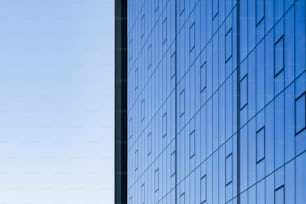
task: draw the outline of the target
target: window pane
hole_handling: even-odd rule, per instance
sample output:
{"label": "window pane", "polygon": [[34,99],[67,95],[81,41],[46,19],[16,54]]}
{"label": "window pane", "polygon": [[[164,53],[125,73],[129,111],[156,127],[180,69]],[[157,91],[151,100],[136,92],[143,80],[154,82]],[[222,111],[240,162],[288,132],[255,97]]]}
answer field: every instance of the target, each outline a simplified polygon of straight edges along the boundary
{"label": "window pane", "polygon": [[190,134],[189,138],[190,150],[189,150],[190,152],[189,157],[190,155],[190,159],[195,156],[195,130],[193,130]]}
{"label": "window pane", "polygon": [[207,180],[206,175],[202,177],[200,183],[201,200],[201,204],[205,202],[206,200],[206,192]]}
{"label": "window pane", "polygon": [[275,190],[275,204],[284,204],[284,186],[281,187]]}
{"label": "window pane", "polygon": [[165,113],[162,118],[162,135],[164,138],[167,134],[167,113]]}
{"label": "window pane", "polygon": [[240,101],[241,105],[240,103],[240,109],[242,109],[247,105],[248,101],[248,76],[246,75],[240,82],[240,93],[241,91],[240,96],[241,96]]}
{"label": "window pane", "polygon": [[296,99],[295,105],[296,103],[295,109],[296,107],[295,113],[296,117],[295,119],[296,123],[295,127],[296,131],[296,134],[298,134],[306,128],[306,110],[305,112],[306,106],[306,92]]}
{"label": "window pane", "polygon": [[182,90],[180,94],[180,117],[182,117],[184,115],[185,111],[185,90]]}
{"label": "window pane", "polygon": [[175,175],[175,152],[172,152],[171,155],[171,160],[170,173],[171,177]]}
{"label": "window pane", "polygon": [[190,27],[189,32],[189,52],[192,52],[193,48],[194,50],[195,44],[195,24],[194,21]]}
{"label": "window pane", "polygon": [[256,23],[258,24],[263,20],[264,16],[264,0],[256,0]]}
{"label": "window pane", "polygon": [[276,78],[278,74],[283,71],[284,67],[284,44],[283,35],[275,44],[275,54],[274,58],[275,64],[274,75]]}
{"label": "window pane", "polygon": [[163,39],[162,43],[165,44],[167,40],[167,19],[166,17],[163,21],[162,26],[162,38],[163,36],[162,40]]}
{"label": "window pane", "polygon": [[257,159],[257,163],[258,163],[264,159],[265,155],[265,130],[266,129],[262,128],[257,132],[256,137],[256,143]]}
{"label": "window pane", "polygon": [[154,189],[156,193],[159,189],[159,168],[155,170],[154,177]]}
{"label": "window pane", "polygon": [[232,29],[230,29],[226,34],[225,38],[226,42],[226,49],[225,47],[226,52],[225,61],[227,62],[232,56]]}
{"label": "window pane", "polygon": [[232,158],[232,154],[231,154],[227,156],[226,159],[226,185],[229,185],[232,181],[232,162],[233,162]]}
{"label": "window pane", "polygon": [[201,66],[200,71],[200,75],[201,81],[200,79],[201,83],[200,81],[201,87],[201,92],[204,91],[205,87],[206,89],[206,74],[207,64],[206,62]]}

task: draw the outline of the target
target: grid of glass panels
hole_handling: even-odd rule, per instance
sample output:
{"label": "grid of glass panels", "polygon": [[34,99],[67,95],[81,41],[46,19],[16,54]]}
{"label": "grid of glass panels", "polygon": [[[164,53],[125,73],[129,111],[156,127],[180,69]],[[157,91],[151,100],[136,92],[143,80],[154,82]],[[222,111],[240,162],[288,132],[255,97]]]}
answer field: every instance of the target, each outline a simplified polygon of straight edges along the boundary
{"label": "grid of glass panels", "polygon": [[294,203],[301,204],[306,203],[306,92],[305,37],[306,33],[305,12],[306,8],[305,0],[242,0],[238,2],[234,0],[128,0],[128,204],[174,203],[185,204],[238,203],[269,203]]}

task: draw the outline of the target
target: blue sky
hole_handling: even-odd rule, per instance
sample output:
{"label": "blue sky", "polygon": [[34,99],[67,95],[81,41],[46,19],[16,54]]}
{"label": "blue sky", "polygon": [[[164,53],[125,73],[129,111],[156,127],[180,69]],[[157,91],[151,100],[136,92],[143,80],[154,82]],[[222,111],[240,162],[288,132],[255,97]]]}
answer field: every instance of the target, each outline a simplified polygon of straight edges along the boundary
{"label": "blue sky", "polygon": [[0,160],[0,204],[22,204],[26,203],[39,204],[113,204],[113,111],[114,105],[113,86],[114,37],[113,14],[114,6],[112,0],[0,0]]}

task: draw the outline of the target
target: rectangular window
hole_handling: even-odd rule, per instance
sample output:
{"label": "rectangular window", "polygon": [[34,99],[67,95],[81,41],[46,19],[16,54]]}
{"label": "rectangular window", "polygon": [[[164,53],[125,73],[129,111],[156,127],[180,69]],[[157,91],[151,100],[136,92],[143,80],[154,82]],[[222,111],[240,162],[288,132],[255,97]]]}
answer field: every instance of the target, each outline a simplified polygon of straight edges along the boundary
{"label": "rectangular window", "polygon": [[152,132],[149,132],[147,136],[147,145],[148,153],[147,154],[148,156],[151,155],[152,149]]}
{"label": "rectangular window", "polygon": [[129,126],[128,124],[129,128],[129,132],[128,130],[129,134],[129,139],[131,139],[133,135],[133,120],[132,116],[129,120]]}
{"label": "rectangular window", "polygon": [[189,146],[190,146],[189,150],[190,154],[189,155],[191,160],[195,155],[195,130],[194,130],[190,133],[189,138]]}
{"label": "rectangular window", "polygon": [[232,183],[233,169],[233,162],[232,153],[230,154],[226,157],[226,162],[225,166],[226,170],[226,176],[225,174],[226,178],[226,186]]}
{"label": "rectangular window", "polygon": [[180,117],[183,117],[185,113],[185,90],[183,89],[180,93],[180,109],[179,114],[180,112]]}
{"label": "rectangular window", "polygon": [[185,0],[179,0],[179,10],[180,14],[179,12],[180,16],[184,13],[185,9]]}
{"label": "rectangular window", "polygon": [[263,126],[261,129],[257,131],[256,136],[256,150],[257,154],[256,155],[257,159],[256,159],[258,164],[260,162],[265,158],[265,129]]}
{"label": "rectangular window", "polygon": [[171,79],[173,79],[175,75],[176,69],[175,70],[176,62],[175,64],[176,57],[176,53],[174,52],[171,56],[170,63],[170,67],[171,71],[170,69],[170,75]]}
{"label": "rectangular window", "polygon": [[148,68],[149,70],[152,66],[152,47],[151,43],[148,47]]}
{"label": "rectangular window", "polygon": [[141,122],[143,122],[145,118],[145,102],[144,98],[141,102]]}
{"label": "rectangular window", "polygon": [[225,39],[225,61],[226,63],[231,59],[232,55],[232,49],[233,45],[232,38],[233,40],[232,35],[232,29],[231,27],[227,33],[226,32]]}
{"label": "rectangular window", "polygon": [[170,166],[171,164],[170,169],[170,174],[172,178],[175,174],[176,171],[175,168],[176,170],[175,165],[175,153],[176,155],[175,151],[171,153],[170,163],[171,162]]}
{"label": "rectangular window", "polygon": [[201,92],[203,92],[204,91],[206,87],[206,83],[207,79],[206,76],[207,78],[207,64],[205,60],[204,64],[200,67],[200,80]]}
{"label": "rectangular window", "polygon": [[137,171],[138,170],[139,160],[139,151],[138,148],[135,152],[135,159],[134,157],[135,161],[135,169],[133,170]]}
{"label": "rectangular window", "polygon": [[193,22],[190,27],[189,30],[189,52],[191,53],[195,47],[195,23]]}
{"label": "rectangular window", "polygon": [[258,25],[263,21],[265,13],[265,4],[264,0],[256,0],[256,25]]}
{"label": "rectangular window", "polygon": [[205,203],[207,198],[206,199],[207,193],[207,189],[206,191],[207,187],[207,178],[205,174],[202,178],[201,176],[200,184],[201,200],[201,204],[204,204]]}
{"label": "rectangular window", "polygon": [[275,190],[275,204],[285,204],[284,197],[285,197],[284,192],[284,186],[282,186],[278,188]]}
{"label": "rectangular window", "polygon": [[283,36],[278,39],[274,45],[275,50],[274,51],[274,77],[277,77],[284,69],[284,40]]}
{"label": "rectangular window", "polygon": [[214,20],[218,14],[219,12],[219,0],[212,0],[212,11],[213,9],[212,16],[212,20]]}
{"label": "rectangular window", "polygon": [[166,137],[167,133],[167,112],[163,114],[162,119],[162,134],[163,138]]}
{"label": "rectangular window", "polygon": [[154,176],[154,189],[156,193],[159,189],[159,169],[158,167],[155,171]]}
{"label": "rectangular window", "polygon": [[240,81],[240,110],[242,110],[246,105],[247,107],[248,101],[248,77],[247,75],[243,77]]}
{"label": "rectangular window", "polygon": [[162,41],[163,39],[162,44],[164,45],[166,43],[167,39],[167,18],[164,18],[163,22],[162,23]]}
{"label": "rectangular window", "polygon": [[154,0],[154,7],[155,13],[158,11],[159,7],[159,0]]}
{"label": "rectangular window", "polygon": [[144,204],[145,202],[145,184],[142,184],[141,187],[141,204]]}
{"label": "rectangular window", "polygon": [[295,132],[297,136],[301,132],[306,129],[306,92],[305,92],[295,100]]}
{"label": "rectangular window", "polygon": [[139,70],[138,66],[135,70],[135,92],[138,88],[139,82]]}
{"label": "rectangular window", "polygon": [[180,196],[179,200],[179,204],[185,204],[185,193],[182,193]]}
{"label": "rectangular window", "polygon": [[144,13],[141,17],[141,39],[144,38],[145,30],[145,17]]}

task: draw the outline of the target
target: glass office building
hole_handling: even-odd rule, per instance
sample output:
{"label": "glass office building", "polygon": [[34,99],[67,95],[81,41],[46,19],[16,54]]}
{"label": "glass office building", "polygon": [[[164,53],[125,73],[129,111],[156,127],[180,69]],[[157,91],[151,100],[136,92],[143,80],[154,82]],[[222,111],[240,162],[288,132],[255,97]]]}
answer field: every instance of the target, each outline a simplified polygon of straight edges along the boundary
{"label": "glass office building", "polygon": [[128,87],[127,100],[128,141],[127,145],[128,159],[128,175],[127,194],[128,204],[237,204],[306,204],[306,50],[305,0],[128,0],[127,26],[128,66],[127,75]]}

